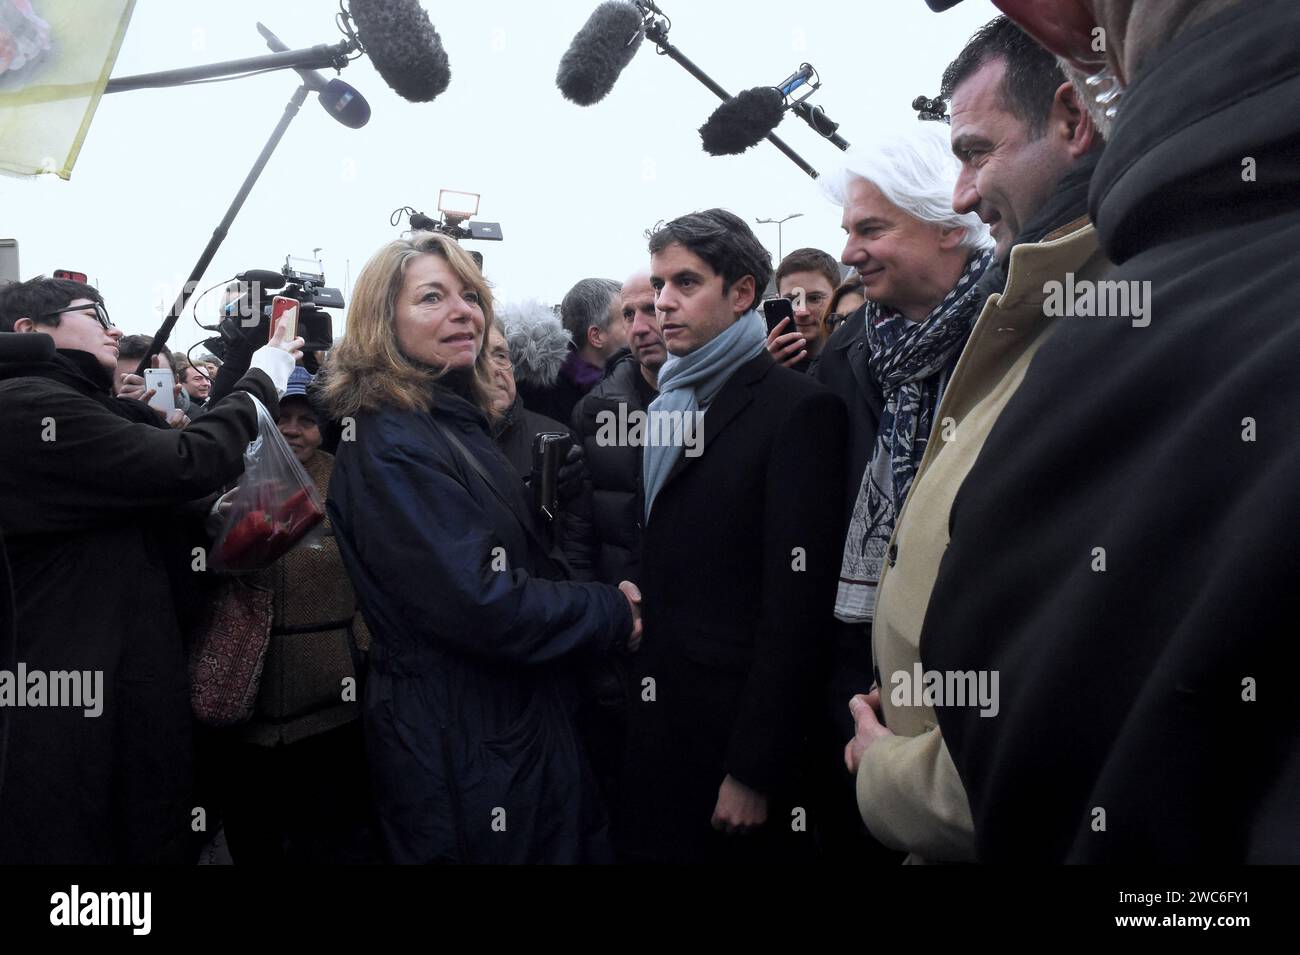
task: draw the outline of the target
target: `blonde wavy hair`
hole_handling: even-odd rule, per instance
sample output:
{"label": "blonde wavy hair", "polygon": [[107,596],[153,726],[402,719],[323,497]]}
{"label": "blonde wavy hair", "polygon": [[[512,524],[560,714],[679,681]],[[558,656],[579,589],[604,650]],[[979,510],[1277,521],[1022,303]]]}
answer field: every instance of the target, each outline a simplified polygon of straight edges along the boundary
{"label": "blonde wavy hair", "polygon": [[423,411],[431,407],[431,388],[446,372],[414,361],[401,352],[395,329],[395,310],[410,263],[421,255],[434,254],[445,260],[454,274],[478,294],[485,321],[483,340],[474,364],[471,385],[475,405],[492,418],[488,333],[495,321],[490,287],[471,256],[452,239],[438,233],[418,232],[383,246],[366,264],[354,285],[345,334],[331,352],[321,396],[335,418],[388,407]]}

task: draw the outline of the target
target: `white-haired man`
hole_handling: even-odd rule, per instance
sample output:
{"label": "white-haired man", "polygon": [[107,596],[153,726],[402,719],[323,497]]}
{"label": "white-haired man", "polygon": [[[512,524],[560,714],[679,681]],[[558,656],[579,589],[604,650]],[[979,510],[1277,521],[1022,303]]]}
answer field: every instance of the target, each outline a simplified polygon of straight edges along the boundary
{"label": "white-haired man", "polygon": [[[848,154],[843,169],[826,177],[828,195],[843,208],[842,226],[849,236],[841,258],[861,276],[866,303],[825,346],[815,376],[849,406],[850,430],[844,504],[847,529],[835,613],[841,624],[828,703],[839,747],[855,733],[845,702],[855,694],[864,693],[872,686],[871,629],[876,586],[887,555],[887,546],[936,422],[935,412],[982,303],[975,286],[992,260],[994,241],[977,215],[955,213],[950,202],[961,169],[950,148],[946,125],[922,122],[909,133]],[[841,795],[851,822],[857,816],[848,787]]]}

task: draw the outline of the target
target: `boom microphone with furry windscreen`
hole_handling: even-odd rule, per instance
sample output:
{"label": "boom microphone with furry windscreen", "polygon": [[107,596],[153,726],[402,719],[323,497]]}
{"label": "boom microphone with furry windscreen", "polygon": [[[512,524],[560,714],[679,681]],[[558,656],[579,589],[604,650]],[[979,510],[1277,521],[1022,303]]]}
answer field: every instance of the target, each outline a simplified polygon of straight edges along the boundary
{"label": "boom microphone with furry windscreen", "polygon": [[644,35],[642,12],[634,4],[621,0],[609,0],[597,7],[573,41],[561,60],[556,77],[557,86],[566,98],[580,106],[588,106],[600,101],[611,91],[619,76],[637,53]]}
{"label": "boom microphone with furry windscreen", "polygon": [[712,155],[736,155],[762,142],[780,124],[786,109],[784,98],[780,91],[772,87],[758,87],[743,91],[720,105],[699,130],[705,151]]}
{"label": "boom microphone with furry windscreen", "polygon": [[151,357],[162,349],[262,171],[311,90],[319,91],[322,105],[340,121],[355,128],[366,122],[370,110],[354,89],[338,80],[326,80],[314,71],[322,69],[342,70],[360,52],[368,54],[383,79],[399,96],[414,102],[428,102],[446,89],[451,79],[447,58],[438,35],[418,0],[349,0],[342,0],[336,22],[346,38],[338,43],[288,51],[268,30],[261,30],[274,52],[269,55],[109,80],[105,92],[176,86],[284,69],[296,69],[304,82],[290,99],[276,127],[192,271],[139,366],[143,372]]}
{"label": "boom microphone with furry windscreen", "polygon": [[361,47],[370,57],[381,77],[400,97],[415,102],[429,102],[446,90],[450,82],[449,61],[438,34],[422,6],[415,0],[351,0],[350,11]]}
{"label": "boom microphone with furry windscreen", "polygon": [[[652,0],[608,0],[599,6],[576,37],[562,60],[557,76],[557,84],[565,97],[580,105],[590,105],[602,99],[609,93],[621,72],[629,63],[644,37],[654,43],[658,53],[674,60],[723,101],[732,100],[731,95],[667,40],[673,22]],[[722,145],[734,147],[738,141],[737,118],[741,129],[750,128],[743,122],[745,107],[734,110],[730,120],[724,120],[717,134]],[[818,177],[816,170],[769,129],[759,139],[765,138],[814,179]],[[744,151],[746,145],[734,151]]]}
{"label": "boom microphone with furry windscreen", "polygon": [[[704,149],[712,155],[735,155],[747,150],[769,136],[781,121],[786,110],[790,110],[819,134],[844,151],[850,146],[837,132],[839,125],[829,119],[819,107],[810,106],[806,100],[822,85],[815,69],[808,63],[803,63],[797,71],[776,86],[758,87],[743,91],[720,105],[700,129]],[[800,98],[790,98],[794,92],[804,86],[810,87]]]}

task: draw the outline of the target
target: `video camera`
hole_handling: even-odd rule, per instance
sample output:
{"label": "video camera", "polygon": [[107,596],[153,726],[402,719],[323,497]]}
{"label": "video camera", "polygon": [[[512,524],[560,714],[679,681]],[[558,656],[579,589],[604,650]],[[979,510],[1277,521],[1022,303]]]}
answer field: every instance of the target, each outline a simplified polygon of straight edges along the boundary
{"label": "video camera", "polygon": [[256,349],[269,341],[274,297],[287,297],[299,302],[298,335],[304,338],[303,364],[313,375],[320,369],[314,353],[329,350],[333,343],[332,316],[324,309],[345,307],[342,291],[338,288],[326,286],[323,267],[319,260],[298,258],[289,255],[281,271],[251,270],[238,274],[228,285],[222,305],[222,318],[217,326],[203,326],[220,333],[204,343],[213,355],[224,360],[227,349],[243,341]]}
{"label": "video camera", "polygon": [[[458,242],[467,240],[504,241],[500,222],[466,221],[478,213],[480,194],[441,189],[437,206],[442,218],[436,220],[408,206],[396,209],[390,218],[390,224],[397,225],[403,213],[408,215],[410,229],[416,231],[432,231],[446,235]],[[479,251],[467,250],[481,270],[483,265],[483,256]]]}

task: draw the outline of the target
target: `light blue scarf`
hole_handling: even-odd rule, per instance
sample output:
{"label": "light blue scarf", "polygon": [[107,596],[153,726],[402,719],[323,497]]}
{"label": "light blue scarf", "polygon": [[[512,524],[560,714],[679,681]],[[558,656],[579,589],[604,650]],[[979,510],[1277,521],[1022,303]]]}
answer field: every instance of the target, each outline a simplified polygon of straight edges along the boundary
{"label": "light blue scarf", "polygon": [[[705,409],[739,367],[765,351],[767,332],[765,323],[756,310],[751,310],[736,320],[734,324],[708,343],[684,356],[670,356],[661,367],[658,377],[659,395],[648,407],[649,419],[653,421],[657,413],[674,412],[689,414]],[[684,449],[681,445],[648,445],[643,448],[643,479],[645,495],[645,515],[647,520],[655,498]]]}

